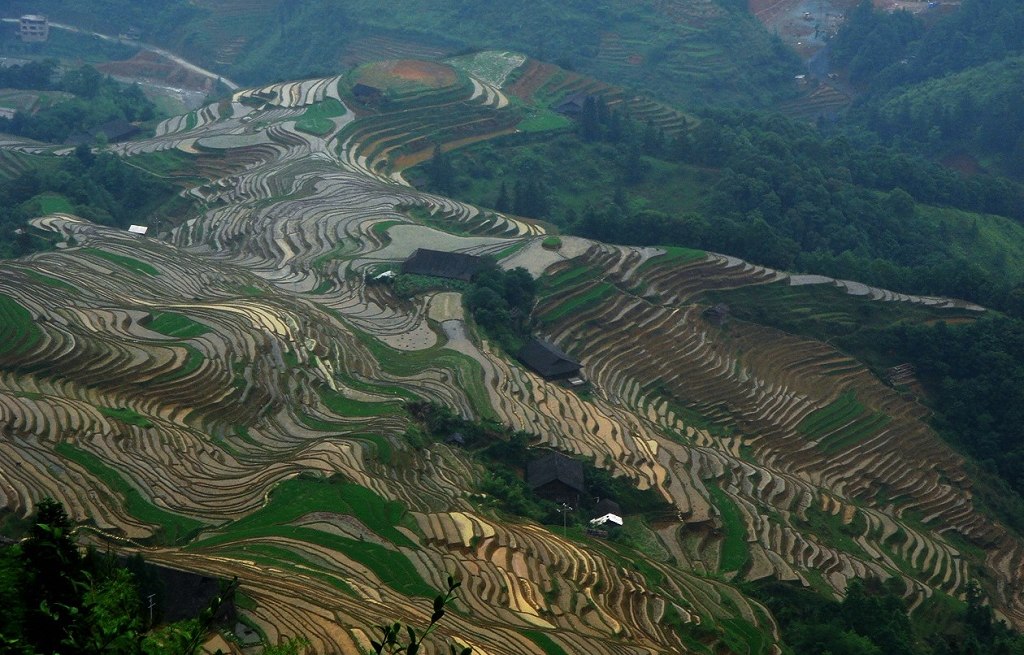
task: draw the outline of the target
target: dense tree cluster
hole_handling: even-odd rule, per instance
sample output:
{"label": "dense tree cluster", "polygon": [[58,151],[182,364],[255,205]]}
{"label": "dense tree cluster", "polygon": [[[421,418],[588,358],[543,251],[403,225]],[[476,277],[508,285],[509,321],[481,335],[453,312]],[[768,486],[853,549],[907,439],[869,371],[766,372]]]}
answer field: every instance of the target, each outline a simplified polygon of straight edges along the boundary
{"label": "dense tree cluster", "polygon": [[846,597],[840,602],[823,599],[818,593],[781,582],[772,582],[749,585],[748,589],[771,609],[781,626],[783,639],[793,652],[805,655],[1013,655],[1024,651],[1024,638],[994,620],[992,609],[986,605],[977,583],[968,584],[966,604],[951,611],[945,610],[941,619],[933,619],[928,615],[935,610],[928,608],[920,609],[912,620],[902,598],[902,584],[896,577],[882,583],[876,579],[853,580],[847,590]]}
{"label": "dense tree cluster", "polygon": [[924,20],[902,11],[892,12],[875,11],[867,0],[853,10],[832,45],[832,57],[839,66],[847,68],[851,79],[867,91],[851,113],[849,122],[876,131],[881,137],[932,154],[968,152],[983,156],[1005,173],[1024,178],[1024,48],[1024,5],[1014,0],[965,0],[958,11],[936,18],[927,10],[923,17],[933,24],[926,30]]}
{"label": "dense tree cluster", "polygon": [[0,182],[0,257],[18,256],[32,251],[41,245],[26,228],[26,220],[44,213],[40,198],[44,194],[60,194],[70,205],[75,214],[99,224],[124,227],[151,214],[153,210],[175,196],[175,188],[165,181],[127,164],[117,157],[109,154],[93,154],[87,146],[77,148],[74,155],[30,169],[15,178]]}
{"label": "dense tree cluster", "polygon": [[110,557],[80,550],[73,535],[73,526],[62,506],[51,499],[43,499],[26,538],[18,545],[0,549],[0,602],[5,610],[0,613],[0,651],[14,655],[87,655],[103,653],[117,655],[187,655],[196,651],[212,625],[216,611],[225,599],[220,598],[197,618],[152,629],[144,615],[141,591],[131,570]]}
{"label": "dense tree cluster", "polygon": [[939,430],[988,469],[997,473],[1019,496],[991,494],[989,504],[1000,503],[1004,507],[992,507],[1024,534],[1024,506],[1020,502],[1020,496],[1024,496],[1024,440],[1021,435],[1024,424],[1024,321],[1007,317],[988,317],[965,325],[897,326],[880,335],[875,335],[885,347],[906,354],[907,359],[916,365],[919,379],[926,385],[936,411],[936,425]]}
{"label": "dense tree cluster", "polygon": [[[25,88],[50,89],[67,92],[74,96],[44,107],[33,113],[19,112],[12,118],[0,118],[0,131],[18,135],[41,141],[62,143],[74,133],[88,133],[95,128],[111,121],[122,120],[130,122],[151,120],[155,115],[155,107],[137,85],[125,86],[89,66],[67,71],[57,82],[50,82],[48,78],[45,84]],[[18,72],[19,81],[26,85],[29,81],[40,82],[48,64],[30,65],[19,68],[30,68],[29,72]]]}
{"label": "dense tree cluster", "polygon": [[523,340],[529,333],[529,321],[536,294],[536,283],[530,274],[523,268],[504,271],[496,266],[489,266],[475,275],[470,289],[465,297],[465,302],[475,321],[490,336],[506,350],[513,353],[519,349]]}

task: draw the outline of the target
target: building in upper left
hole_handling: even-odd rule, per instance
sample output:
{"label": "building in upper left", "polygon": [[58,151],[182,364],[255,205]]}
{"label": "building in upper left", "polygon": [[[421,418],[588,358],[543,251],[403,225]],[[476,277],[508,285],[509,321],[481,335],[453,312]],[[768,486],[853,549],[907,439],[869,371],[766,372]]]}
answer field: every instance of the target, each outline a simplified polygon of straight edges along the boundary
{"label": "building in upper left", "polygon": [[24,42],[43,42],[47,41],[49,32],[49,26],[47,18],[43,15],[22,15],[19,22],[19,33],[20,39]]}

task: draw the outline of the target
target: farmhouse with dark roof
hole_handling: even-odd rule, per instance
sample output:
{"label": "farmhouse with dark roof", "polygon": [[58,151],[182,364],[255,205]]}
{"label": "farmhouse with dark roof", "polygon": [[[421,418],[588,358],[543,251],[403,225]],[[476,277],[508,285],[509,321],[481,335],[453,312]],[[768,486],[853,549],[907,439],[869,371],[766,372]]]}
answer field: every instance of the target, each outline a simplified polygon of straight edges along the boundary
{"label": "farmhouse with dark roof", "polygon": [[575,505],[579,496],[585,493],[583,466],[580,461],[566,456],[560,453],[551,453],[528,463],[526,471],[526,483],[539,496],[555,501]]}
{"label": "farmhouse with dark roof", "polygon": [[463,253],[437,251],[421,248],[416,250],[402,266],[402,272],[407,273],[468,281],[484,266],[484,260],[480,257]]}
{"label": "farmhouse with dark roof", "polygon": [[589,96],[583,92],[579,92],[565,99],[553,107],[553,110],[557,113],[573,118],[579,116],[582,112],[586,101]]}
{"label": "farmhouse with dark roof", "polygon": [[555,380],[573,378],[579,376],[581,365],[549,342],[538,338],[533,338],[522,347],[517,356],[519,360],[529,368],[549,380]]}

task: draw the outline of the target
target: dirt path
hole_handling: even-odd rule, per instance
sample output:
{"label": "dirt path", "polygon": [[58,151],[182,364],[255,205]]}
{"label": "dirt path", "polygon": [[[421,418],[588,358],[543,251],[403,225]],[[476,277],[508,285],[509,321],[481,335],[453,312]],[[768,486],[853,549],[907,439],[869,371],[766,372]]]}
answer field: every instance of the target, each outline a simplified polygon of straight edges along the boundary
{"label": "dirt path", "polygon": [[[141,49],[153,52],[162,56],[190,71],[211,79],[215,81],[220,81],[233,91],[240,88],[238,84],[216,73],[200,67],[167,50],[154,45],[140,42],[135,42]],[[50,27],[78,33],[92,35],[107,41],[124,43],[117,37],[81,29],[64,23],[49,22]],[[3,22],[12,23],[17,23],[19,19],[2,19]]]}

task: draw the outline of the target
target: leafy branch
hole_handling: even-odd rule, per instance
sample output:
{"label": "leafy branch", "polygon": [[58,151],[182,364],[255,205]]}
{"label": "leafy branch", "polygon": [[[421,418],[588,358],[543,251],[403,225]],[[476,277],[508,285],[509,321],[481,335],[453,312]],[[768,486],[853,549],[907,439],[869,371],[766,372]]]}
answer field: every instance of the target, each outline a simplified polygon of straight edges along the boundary
{"label": "leafy branch", "polygon": [[[455,600],[455,592],[462,584],[449,575],[447,579],[448,589],[444,595],[438,595],[433,602],[433,612],[430,623],[422,633],[417,636],[416,630],[411,626],[405,626],[408,639],[408,643],[402,644],[402,625],[398,622],[388,625],[377,626],[381,633],[381,641],[371,640],[375,655],[396,655],[400,654],[409,655],[416,655],[426,638],[433,632],[441,618],[445,615],[445,607]],[[460,652],[454,645],[449,645],[451,655],[471,655],[472,647],[463,648]]]}

